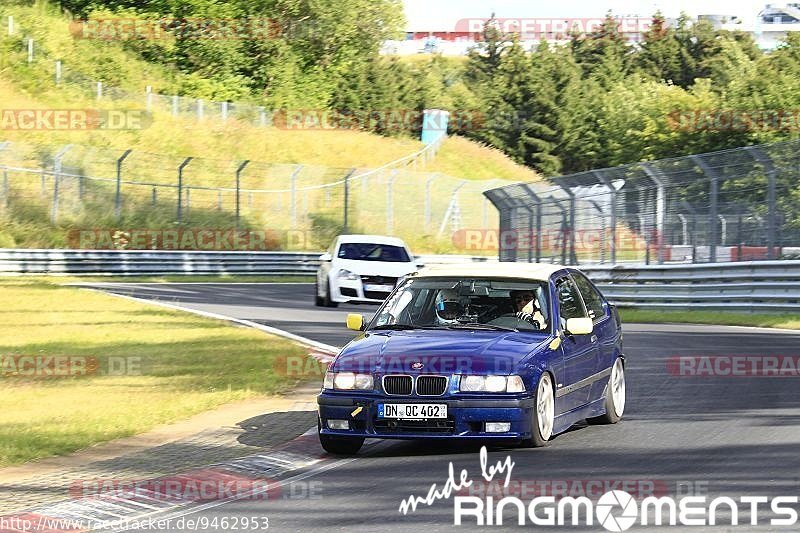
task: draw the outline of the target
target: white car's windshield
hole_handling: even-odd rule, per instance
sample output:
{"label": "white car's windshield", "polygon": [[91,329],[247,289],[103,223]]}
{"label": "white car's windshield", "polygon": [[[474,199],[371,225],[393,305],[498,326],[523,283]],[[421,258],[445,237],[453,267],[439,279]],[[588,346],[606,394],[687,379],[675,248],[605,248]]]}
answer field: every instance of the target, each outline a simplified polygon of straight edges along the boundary
{"label": "white car's windshield", "polygon": [[537,331],[548,331],[549,313],[547,283],[531,280],[489,279],[425,278],[407,280],[386,302],[373,319],[369,329],[416,329],[435,328]]}
{"label": "white car's windshield", "polygon": [[342,243],[339,248],[337,257],[341,259],[388,262],[410,262],[411,258],[403,247],[391,245],[371,243]]}

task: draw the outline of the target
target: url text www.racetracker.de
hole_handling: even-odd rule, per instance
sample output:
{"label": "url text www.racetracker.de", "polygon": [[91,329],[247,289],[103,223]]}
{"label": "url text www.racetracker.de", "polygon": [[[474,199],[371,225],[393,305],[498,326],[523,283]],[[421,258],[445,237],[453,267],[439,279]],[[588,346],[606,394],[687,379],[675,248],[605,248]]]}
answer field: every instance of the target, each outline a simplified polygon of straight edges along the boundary
{"label": "url text www.racetracker.de", "polygon": [[33,515],[28,516],[0,517],[0,531],[40,532],[49,531],[117,531],[121,530],[130,531],[264,531],[269,529],[270,524],[269,517],[261,515],[245,516],[184,516],[176,518],[150,518],[112,520],[70,519]]}
{"label": "url text www.racetracker.de", "polygon": [[[489,467],[486,447],[482,447],[479,454],[480,478],[473,479],[465,468],[455,475],[453,463],[449,463],[447,481],[440,487],[434,482],[425,496],[411,495],[400,503],[399,512],[405,515],[423,505],[430,506],[440,500],[453,499],[453,525],[499,526],[505,523],[522,525],[553,526],[599,525],[609,531],[625,531],[636,525],[677,526],[742,526],[744,531],[748,526],[767,525],[785,527],[797,525],[798,519],[798,496],[720,495],[700,494],[709,488],[707,483],[676,482],[672,491],[664,480],[532,480],[514,483],[511,476],[514,464],[510,457]],[[692,485],[705,489],[690,491],[680,490]]]}

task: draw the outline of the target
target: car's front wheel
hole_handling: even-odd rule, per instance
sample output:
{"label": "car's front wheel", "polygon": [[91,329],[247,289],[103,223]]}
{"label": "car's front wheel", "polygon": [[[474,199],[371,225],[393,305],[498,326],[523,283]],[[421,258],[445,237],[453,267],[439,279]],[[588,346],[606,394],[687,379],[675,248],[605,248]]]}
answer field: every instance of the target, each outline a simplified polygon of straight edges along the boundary
{"label": "car's front wheel", "polygon": [[322,434],[319,434],[320,443],[326,452],[336,455],[355,455],[360,449],[364,442],[364,437],[341,437]]}
{"label": "car's front wheel", "polygon": [[318,283],[316,284],[315,285],[315,306],[320,307],[324,305],[324,299],[319,294],[319,287]]}
{"label": "car's front wheel", "polygon": [[614,424],[620,421],[624,412],[626,400],[626,385],[623,358],[617,358],[613,366],[607,387],[606,386],[605,403],[606,414],[588,419],[591,424]]}
{"label": "car's front wheel", "polygon": [[544,372],[540,378],[536,390],[536,396],[532,418],[531,438],[523,441],[523,446],[532,447],[542,447],[547,445],[553,433],[555,413],[555,399],[552,379],[549,373]]}
{"label": "car's front wheel", "polygon": [[331,295],[331,289],[329,281],[326,285],[326,290],[325,295],[323,300],[323,304],[325,307],[329,307],[333,308],[338,307],[338,303],[332,300]]}

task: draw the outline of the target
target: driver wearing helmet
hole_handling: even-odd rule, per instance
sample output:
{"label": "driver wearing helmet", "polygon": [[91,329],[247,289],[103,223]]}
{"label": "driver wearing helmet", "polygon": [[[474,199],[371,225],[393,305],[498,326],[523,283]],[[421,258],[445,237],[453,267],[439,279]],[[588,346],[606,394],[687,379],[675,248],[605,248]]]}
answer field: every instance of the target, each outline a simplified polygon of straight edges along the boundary
{"label": "driver wearing helmet", "polygon": [[464,309],[460,301],[459,295],[457,291],[453,289],[442,289],[436,297],[436,320],[437,324],[445,325],[458,324],[457,318],[463,314]]}
{"label": "driver wearing helmet", "polygon": [[538,301],[535,296],[532,290],[513,290],[509,292],[516,312],[516,317],[521,320],[529,322],[539,329],[544,329],[545,325],[545,321],[540,309]]}

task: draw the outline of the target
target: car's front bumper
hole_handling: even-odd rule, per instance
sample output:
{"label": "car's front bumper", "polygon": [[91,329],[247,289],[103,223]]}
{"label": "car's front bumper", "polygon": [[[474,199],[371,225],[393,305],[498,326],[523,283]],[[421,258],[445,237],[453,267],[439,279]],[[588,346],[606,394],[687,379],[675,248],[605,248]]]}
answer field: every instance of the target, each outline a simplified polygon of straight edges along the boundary
{"label": "car's front bumper", "polygon": [[[534,400],[528,397],[516,398],[492,398],[412,397],[361,395],[322,392],[317,398],[321,433],[331,435],[394,439],[452,439],[486,439],[519,440],[530,438]],[[379,403],[425,403],[448,404],[448,420],[432,420],[425,423],[399,423],[392,429],[386,419],[377,419]],[[507,422],[511,424],[509,432],[498,433],[485,431],[485,422]],[[350,430],[330,430],[326,424],[329,419],[349,420]]]}

